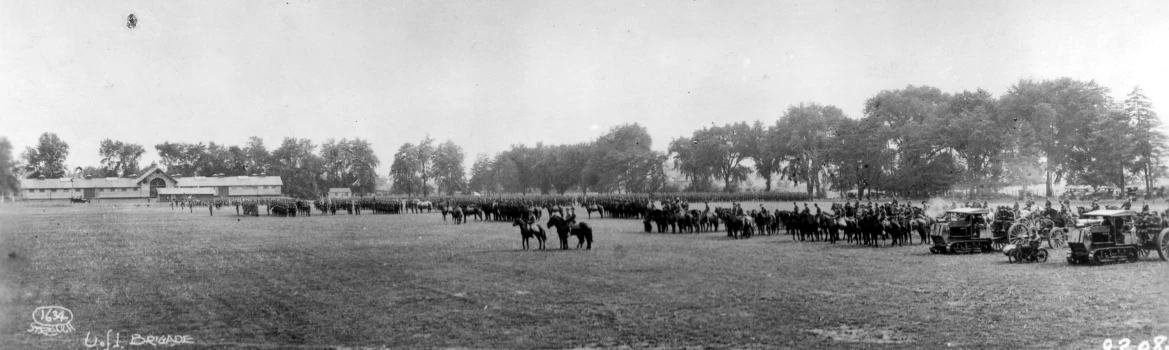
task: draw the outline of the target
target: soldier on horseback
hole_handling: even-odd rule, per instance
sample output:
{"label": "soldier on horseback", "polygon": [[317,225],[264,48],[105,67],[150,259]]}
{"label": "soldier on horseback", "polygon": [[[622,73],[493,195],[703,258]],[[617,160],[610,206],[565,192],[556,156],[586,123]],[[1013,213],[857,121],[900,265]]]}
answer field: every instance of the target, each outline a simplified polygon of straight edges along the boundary
{"label": "soldier on horseback", "polygon": [[1098,199],[1093,199],[1092,205],[1091,209],[1092,211],[1099,210],[1100,207],[1098,203]]}

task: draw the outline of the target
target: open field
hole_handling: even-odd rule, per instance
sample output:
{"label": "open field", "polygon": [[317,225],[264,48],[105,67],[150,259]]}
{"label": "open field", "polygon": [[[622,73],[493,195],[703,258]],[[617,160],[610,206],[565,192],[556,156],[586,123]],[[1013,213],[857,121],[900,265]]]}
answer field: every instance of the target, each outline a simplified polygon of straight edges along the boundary
{"label": "open field", "polygon": [[[232,207],[209,218],[205,207],[192,213],[156,207],[4,204],[0,212],[0,349],[83,349],[110,330],[126,348],[131,335],[187,335],[194,341],[173,348],[501,348],[651,347],[768,348],[1048,348],[1095,349],[1106,339],[1150,340],[1169,331],[1169,264],[1153,257],[1131,264],[1077,267],[1063,262],[1064,251],[1056,251],[1048,263],[1010,264],[1001,253],[960,256],[931,255],[925,246],[868,248],[842,244],[794,242],[786,235],[730,240],[722,233],[684,234],[643,233],[640,220],[590,219],[596,241],[592,250],[521,251],[518,230],[506,223],[444,224],[438,214],[237,218]],[[56,305],[72,310],[75,331],[51,337],[28,332],[35,308]],[[767,203],[768,208],[790,209],[791,203]],[[553,236],[547,248],[559,247]]]}

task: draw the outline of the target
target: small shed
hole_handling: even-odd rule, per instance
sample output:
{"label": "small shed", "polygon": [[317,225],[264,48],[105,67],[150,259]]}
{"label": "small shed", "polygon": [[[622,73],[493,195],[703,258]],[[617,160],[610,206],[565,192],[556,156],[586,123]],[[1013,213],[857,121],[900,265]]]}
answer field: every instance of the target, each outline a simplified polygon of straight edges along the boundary
{"label": "small shed", "polygon": [[330,188],[328,192],[328,197],[331,199],[349,198],[352,197],[352,192],[350,188]]}

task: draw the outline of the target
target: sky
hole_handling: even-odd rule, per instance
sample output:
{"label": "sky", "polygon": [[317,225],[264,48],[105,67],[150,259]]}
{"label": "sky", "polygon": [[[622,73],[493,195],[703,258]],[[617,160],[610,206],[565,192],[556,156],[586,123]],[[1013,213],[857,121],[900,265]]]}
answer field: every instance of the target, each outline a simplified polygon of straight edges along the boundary
{"label": "sky", "polygon": [[[494,154],[516,144],[589,142],[614,126],[635,122],[649,129],[656,150],[665,150],[670,140],[706,126],[759,120],[772,125],[789,106],[805,101],[836,106],[852,118],[861,118],[864,101],[882,91],[927,84],[952,93],[983,88],[998,97],[1021,79],[1071,78],[1098,81],[1120,101],[1139,84],[1164,120],[1169,102],[1169,1],[486,1],[0,1],[0,136],[10,139],[17,155],[45,132],[55,133],[71,145],[67,167],[99,165],[98,145],[103,138],[140,144],[147,149],[142,165],[158,160],[154,145],[164,142],[210,142],[242,146],[250,136],[261,136],[271,151],[286,137],[307,138],[319,144],[329,139],[358,138],[370,141],[380,159],[379,174],[387,175],[396,149],[405,142],[416,143],[428,134],[440,142],[449,139],[465,148],[468,167],[478,153]],[[135,14],[138,26],[128,29],[126,17]]]}

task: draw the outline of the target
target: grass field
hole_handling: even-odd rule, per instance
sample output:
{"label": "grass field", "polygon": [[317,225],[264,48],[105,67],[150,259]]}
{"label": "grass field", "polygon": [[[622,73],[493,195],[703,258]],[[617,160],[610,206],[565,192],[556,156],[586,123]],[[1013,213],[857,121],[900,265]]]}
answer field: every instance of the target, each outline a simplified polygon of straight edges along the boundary
{"label": "grass field", "polygon": [[[794,242],[786,235],[730,240],[722,233],[684,234],[643,233],[640,220],[592,219],[596,241],[592,250],[521,251],[518,230],[506,223],[444,224],[437,214],[405,215],[317,216],[292,218],[236,217],[233,208],[209,218],[206,209],[183,213],[168,208],[88,205],[0,205],[0,349],[82,349],[110,331],[123,347],[142,348],[128,345],[131,335],[187,335],[194,341],[173,348],[503,348],[889,348],[1031,348],[1094,349],[1107,339],[1131,338],[1136,343],[1169,333],[1169,264],[1153,257],[1131,264],[1086,267],[1066,264],[1059,250],[1048,263],[1010,264],[1001,253],[960,256],[931,255],[925,246],[867,248],[843,244]],[[59,305],[72,311],[75,331],[51,337],[28,332],[35,308]]]}

